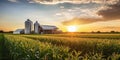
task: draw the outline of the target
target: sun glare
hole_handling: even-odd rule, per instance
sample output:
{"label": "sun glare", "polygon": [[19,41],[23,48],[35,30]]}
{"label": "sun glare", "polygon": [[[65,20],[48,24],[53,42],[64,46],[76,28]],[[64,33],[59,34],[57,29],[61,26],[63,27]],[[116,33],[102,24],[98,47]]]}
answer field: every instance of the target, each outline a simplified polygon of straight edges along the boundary
{"label": "sun glare", "polygon": [[76,32],[77,29],[76,26],[68,26],[67,28],[68,32]]}

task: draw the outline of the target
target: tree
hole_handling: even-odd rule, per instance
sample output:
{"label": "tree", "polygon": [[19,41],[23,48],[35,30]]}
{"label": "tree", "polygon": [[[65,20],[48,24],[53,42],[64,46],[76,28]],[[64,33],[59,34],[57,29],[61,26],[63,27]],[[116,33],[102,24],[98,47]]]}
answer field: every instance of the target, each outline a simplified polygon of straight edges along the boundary
{"label": "tree", "polygon": [[111,33],[115,33],[115,31],[111,31]]}
{"label": "tree", "polygon": [[0,33],[3,33],[5,31],[1,30],[0,29]]}
{"label": "tree", "polygon": [[102,33],[99,31],[97,31],[97,33]]}

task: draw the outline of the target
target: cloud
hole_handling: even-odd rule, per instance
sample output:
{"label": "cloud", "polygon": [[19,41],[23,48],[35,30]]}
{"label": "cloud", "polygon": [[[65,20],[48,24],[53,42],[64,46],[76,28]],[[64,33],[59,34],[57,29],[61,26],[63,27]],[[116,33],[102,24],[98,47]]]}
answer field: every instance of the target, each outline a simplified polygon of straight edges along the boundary
{"label": "cloud", "polygon": [[18,0],[9,0],[7,1],[14,2],[18,2]]}
{"label": "cloud", "polygon": [[102,16],[99,16],[95,13],[101,8],[101,4],[95,3],[90,3],[76,4],[70,4],[68,5],[64,3],[63,2],[62,7],[60,5],[60,10],[58,12],[57,11],[55,15],[59,17],[61,17],[68,20],[69,19],[71,19],[75,17],[83,17],[81,18],[86,17],[92,18],[90,17],[98,18]]}
{"label": "cloud", "polygon": [[107,26],[99,28],[101,29],[109,31],[117,31],[115,32],[120,31],[120,27],[116,26]]}
{"label": "cloud", "polygon": [[29,1],[33,1],[37,3],[48,4],[54,4],[67,2],[72,3],[78,4],[81,3],[88,3],[92,2],[99,3],[112,3],[118,0],[31,0]]}
{"label": "cloud", "polygon": [[[111,4],[117,1],[118,0],[25,0],[23,1],[28,1],[30,3],[34,3],[47,4],[55,4],[62,3],[66,2],[75,4],[88,3],[92,2],[97,3],[104,3]],[[13,2],[22,1],[20,0],[9,0],[7,1]]]}
{"label": "cloud", "polygon": [[103,29],[107,29],[105,28],[112,29],[120,29],[120,27],[114,26],[105,26],[107,27],[103,27]]}
{"label": "cloud", "polygon": [[98,13],[97,14],[102,16],[104,19],[111,20],[120,19],[120,0],[115,4],[110,5],[109,4],[107,9],[105,9],[98,11]]}
{"label": "cloud", "polygon": [[96,22],[101,21],[105,21],[103,19],[97,18],[79,18],[77,17],[70,20],[64,21],[61,23],[64,25],[76,25],[87,24]]}
{"label": "cloud", "polygon": [[[91,9],[94,11],[91,11],[90,9],[86,11],[84,8],[83,11],[87,12],[86,17],[76,17],[72,19],[68,20],[65,20],[61,23],[64,25],[72,25],[76,24],[77,25],[84,24],[88,24],[96,22],[107,21],[115,20],[120,19],[120,0],[116,3],[104,6],[100,6],[103,7],[104,7],[104,9],[98,8],[96,11],[96,13],[92,13],[96,10],[94,9],[95,10]],[[81,9],[80,11],[82,11]],[[84,16],[83,14],[82,16]],[[91,15],[92,17],[90,17]],[[95,17],[96,15],[96,19]],[[84,12],[84,14],[85,14],[85,13]],[[94,16],[92,16],[92,15],[93,15]]]}

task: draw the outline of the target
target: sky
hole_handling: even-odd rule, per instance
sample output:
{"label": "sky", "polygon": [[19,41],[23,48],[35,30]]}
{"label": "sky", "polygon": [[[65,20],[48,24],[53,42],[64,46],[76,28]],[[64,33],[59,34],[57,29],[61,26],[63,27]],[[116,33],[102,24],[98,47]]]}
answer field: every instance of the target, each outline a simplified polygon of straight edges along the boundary
{"label": "sky", "polygon": [[24,29],[24,22],[28,19],[29,19],[34,22],[37,21],[41,24],[39,25],[54,25],[58,27],[61,30],[65,32],[67,31],[67,26],[77,26],[77,32],[85,32],[98,31],[103,31],[103,32],[115,30],[116,31],[120,31],[120,0],[0,0],[0,30],[9,31],[13,31],[17,29]]}

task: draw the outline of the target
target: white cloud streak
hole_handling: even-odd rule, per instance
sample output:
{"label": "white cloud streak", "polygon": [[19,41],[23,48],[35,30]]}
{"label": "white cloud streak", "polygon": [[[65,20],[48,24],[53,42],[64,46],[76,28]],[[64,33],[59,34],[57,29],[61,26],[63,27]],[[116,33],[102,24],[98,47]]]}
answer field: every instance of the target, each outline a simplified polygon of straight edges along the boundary
{"label": "white cloud streak", "polygon": [[14,2],[18,2],[18,0],[9,0],[7,1]]}
{"label": "white cloud streak", "polygon": [[[117,2],[119,0],[25,0],[28,1],[30,3],[34,3],[47,4],[52,4],[65,3],[66,2],[75,4],[86,3],[90,3],[91,2],[96,3],[109,4],[113,4]],[[7,0],[11,2],[17,2],[21,0],[19,0]]]}
{"label": "white cloud streak", "polygon": [[62,3],[66,2],[76,4],[84,3],[88,3],[92,2],[97,3],[108,4],[112,4],[117,2],[119,0],[30,0],[28,1],[32,1],[36,3],[47,4],[55,4]]}
{"label": "white cloud streak", "polygon": [[[86,18],[86,17],[89,18],[100,18],[102,17],[96,14],[96,13],[103,8],[103,5],[101,4],[96,4],[98,3],[94,4],[88,3],[84,4],[80,4],[80,6],[79,7],[75,6],[68,9],[67,9],[63,6],[62,5],[62,9],[60,5],[61,11],[57,12],[55,15],[59,17],[61,17],[61,16],[65,18],[63,19],[71,19],[75,17]],[[63,7],[64,7],[64,8],[63,9]]]}

